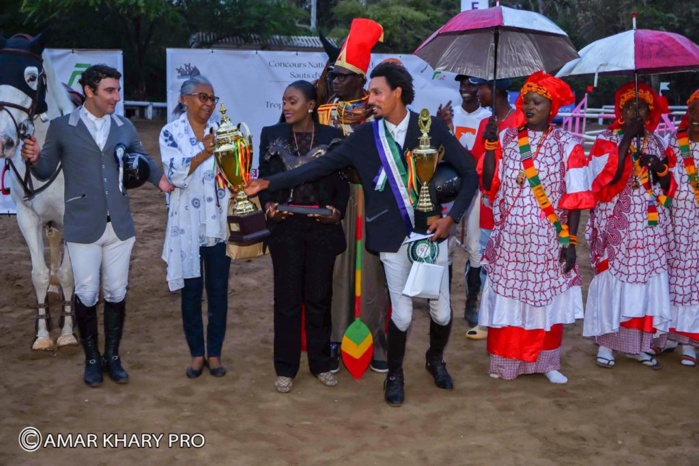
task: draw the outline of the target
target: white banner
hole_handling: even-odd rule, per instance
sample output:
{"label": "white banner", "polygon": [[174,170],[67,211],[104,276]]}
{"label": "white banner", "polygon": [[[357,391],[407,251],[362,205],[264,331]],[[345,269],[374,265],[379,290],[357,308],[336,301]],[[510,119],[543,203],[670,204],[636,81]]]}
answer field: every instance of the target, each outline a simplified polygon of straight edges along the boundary
{"label": "white banner", "polygon": [[[263,127],[277,123],[281,115],[281,103],[284,90],[291,82],[302,79],[312,82],[320,77],[328,56],[322,52],[244,51],[235,50],[167,49],[167,98],[168,120],[173,120],[172,111],[177,104],[182,83],[192,75],[202,74],[212,82],[215,94],[221,98],[219,105],[223,103],[232,122],[237,123],[243,121],[250,127],[254,140],[255,158],[252,167],[258,167],[259,136]],[[388,57],[399,58],[414,78],[415,101],[410,107],[416,111],[427,107],[434,116],[439,105],[450,101],[457,106],[461,101],[458,92],[458,84],[454,80],[454,74],[435,71],[421,59],[413,55],[373,54],[370,69]],[[216,119],[221,119],[217,111]]]}
{"label": "white banner", "polygon": [[[79,81],[83,71],[94,64],[105,64],[118,70],[122,75],[122,88],[120,92],[122,99],[117,105],[115,112],[120,115],[124,115],[123,96],[123,82],[123,53],[119,50],[94,50],[46,49],[47,53],[60,82],[64,83],[82,94],[82,90]],[[0,193],[0,214],[16,214],[15,206],[10,196]],[[9,188],[9,176],[16,176],[7,171],[4,177],[5,186]]]}
{"label": "white banner", "polygon": [[481,9],[489,9],[489,0],[461,0],[461,11]]}
{"label": "white banner", "polygon": [[59,78],[60,82],[65,83],[73,89],[82,94],[82,89],[79,83],[79,80],[84,70],[93,65],[100,64],[104,64],[118,70],[122,75],[121,83],[122,87],[120,94],[122,100],[117,104],[115,112],[119,115],[124,115],[124,107],[123,103],[124,95],[124,88],[123,51],[117,50],[46,49],[55,71]]}

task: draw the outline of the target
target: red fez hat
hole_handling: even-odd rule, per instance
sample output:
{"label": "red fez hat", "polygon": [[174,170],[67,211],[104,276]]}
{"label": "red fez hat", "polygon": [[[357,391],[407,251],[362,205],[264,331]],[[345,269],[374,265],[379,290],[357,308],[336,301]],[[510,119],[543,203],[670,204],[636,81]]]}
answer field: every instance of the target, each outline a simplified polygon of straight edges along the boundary
{"label": "red fez hat", "polygon": [[349,33],[341,49],[335,65],[341,67],[358,74],[365,75],[368,69],[370,63],[371,51],[377,42],[383,41],[383,27],[374,21],[363,18],[357,18],[352,21]]}

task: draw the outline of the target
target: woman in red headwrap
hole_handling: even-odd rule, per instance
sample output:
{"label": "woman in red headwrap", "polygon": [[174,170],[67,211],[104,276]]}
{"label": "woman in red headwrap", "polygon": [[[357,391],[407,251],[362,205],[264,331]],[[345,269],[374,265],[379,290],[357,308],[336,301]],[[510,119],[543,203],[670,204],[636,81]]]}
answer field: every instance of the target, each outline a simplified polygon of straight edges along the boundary
{"label": "woman in red headwrap", "polygon": [[525,122],[518,128],[507,129],[500,134],[500,144],[488,151],[484,157],[495,157],[483,164],[482,183],[491,189],[495,225],[482,262],[488,273],[481,301],[479,324],[489,327],[487,343],[490,360],[489,374],[494,378],[513,379],[522,374],[543,373],[553,383],[567,383],[567,378],[559,372],[563,324],[571,323],[582,316],[583,304],[580,278],[576,265],[577,232],[581,209],[593,208],[594,204],[583,149],[573,136],[551,124],[561,105],[572,103],[575,99],[568,84],[541,71],[527,78],[516,104]]}
{"label": "woman in red headwrap", "polygon": [[682,365],[694,367],[697,359],[695,347],[699,346],[699,181],[697,171],[699,164],[699,89],[690,96],[687,102],[688,109],[681,122],[676,133],[671,136],[668,145],[673,158],[678,162],[672,173],[677,187],[672,203],[673,231],[669,256],[669,286],[672,305],[672,319],[669,338],[682,345]]}
{"label": "woman in red headwrap", "polygon": [[638,105],[634,83],[627,83],[615,93],[615,122],[597,138],[590,154],[590,173],[593,178],[592,189],[598,202],[591,214],[586,233],[595,276],[590,285],[586,307],[583,336],[594,337],[599,346],[596,362],[600,367],[611,368],[616,364],[613,351],[619,351],[653,369],[660,368],[659,363],[650,355],[652,338],[656,331],[668,331],[671,315],[670,296],[668,286],[668,257],[670,226],[670,207],[676,186],[661,138],[653,132],[658,124],[662,113],[668,113],[667,101],[642,82],[638,84]]}

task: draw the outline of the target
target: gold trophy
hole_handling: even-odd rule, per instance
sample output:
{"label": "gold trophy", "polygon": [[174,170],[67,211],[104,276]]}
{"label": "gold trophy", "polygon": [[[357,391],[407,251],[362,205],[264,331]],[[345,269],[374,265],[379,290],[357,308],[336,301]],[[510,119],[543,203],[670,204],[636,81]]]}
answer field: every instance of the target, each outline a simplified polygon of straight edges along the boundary
{"label": "gold trophy", "polygon": [[246,125],[242,124],[247,131],[247,138],[240,129],[240,125],[236,126],[227,118],[225,105],[221,104],[221,110],[222,118],[215,137],[216,148],[214,154],[218,166],[226,181],[234,188],[237,193],[236,197],[230,200],[228,212],[229,242],[242,246],[247,246],[258,242],[271,234],[266,226],[265,215],[258,207],[249,200],[242,187],[249,181],[253,150],[252,138]]}
{"label": "gold trophy", "polygon": [[412,151],[412,156],[415,164],[416,176],[421,185],[417,205],[415,209],[415,231],[418,233],[426,233],[428,226],[435,220],[439,218],[440,212],[435,211],[435,207],[432,202],[429,190],[429,184],[434,176],[439,158],[439,151],[431,146],[431,140],[429,133],[431,126],[431,117],[428,109],[424,109],[420,112],[418,125],[422,135],[419,140],[419,146]]}

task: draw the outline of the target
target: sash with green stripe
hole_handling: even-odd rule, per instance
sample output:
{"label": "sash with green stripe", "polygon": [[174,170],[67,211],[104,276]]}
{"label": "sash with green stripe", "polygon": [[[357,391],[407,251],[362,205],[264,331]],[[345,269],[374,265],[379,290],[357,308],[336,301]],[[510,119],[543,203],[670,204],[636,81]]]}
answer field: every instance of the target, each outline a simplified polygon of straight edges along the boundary
{"label": "sash with green stripe", "polygon": [[[545,215],[555,228],[558,235],[558,241],[563,247],[567,247],[570,242],[568,226],[560,222],[540,180],[536,167],[534,166],[529,137],[526,124],[518,129],[518,143],[522,166],[536,200]],[[541,148],[552,128],[550,127],[542,138],[540,145]]]}
{"label": "sash with green stripe", "polygon": [[372,121],[375,142],[386,178],[393,193],[406,229],[407,236],[411,233],[414,226],[414,212],[413,205],[417,199],[417,195],[408,188],[408,173],[399,152],[398,147],[386,126],[383,118]]}
{"label": "sash with green stripe", "polygon": [[[649,167],[640,167],[639,180],[645,191],[647,198],[647,222],[648,226],[654,227],[658,225],[659,217],[657,205],[659,204],[667,208],[671,208],[672,199],[664,194],[655,195],[652,190],[651,178],[649,172]],[[642,153],[643,145],[647,146],[647,139],[644,135],[641,151],[637,150],[633,143],[630,144],[629,149],[631,151],[633,166],[633,172],[636,173],[636,167],[639,167],[640,154]],[[616,130],[619,137],[623,136],[623,130]]]}
{"label": "sash with green stripe", "polygon": [[699,179],[693,157],[691,153],[688,132],[688,128],[679,128],[677,134],[678,143],[683,161],[684,168],[689,180],[689,183],[693,190],[696,202],[699,204]]}

